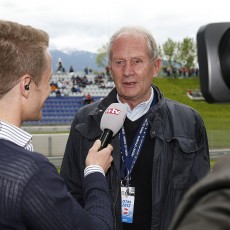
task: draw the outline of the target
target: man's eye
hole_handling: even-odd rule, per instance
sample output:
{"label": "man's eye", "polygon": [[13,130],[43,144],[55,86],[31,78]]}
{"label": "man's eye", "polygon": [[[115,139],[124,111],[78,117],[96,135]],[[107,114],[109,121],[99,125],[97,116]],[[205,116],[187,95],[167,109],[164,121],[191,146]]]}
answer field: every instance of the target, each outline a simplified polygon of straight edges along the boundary
{"label": "man's eye", "polygon": [[117,65],[123,65],[124,63],[125,62],[120,60],[115,62]]}
{"label": "man's eye", "polygon": [[141,63],[142,63],[142,61],[138,59],[135,59],[131,62],[135,65]]}

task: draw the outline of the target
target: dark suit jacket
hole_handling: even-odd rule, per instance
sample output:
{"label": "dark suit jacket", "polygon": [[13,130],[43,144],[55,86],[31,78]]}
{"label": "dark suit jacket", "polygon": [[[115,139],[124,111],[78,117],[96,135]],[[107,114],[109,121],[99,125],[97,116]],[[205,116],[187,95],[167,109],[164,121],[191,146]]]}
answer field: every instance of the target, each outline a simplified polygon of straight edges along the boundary
{"label": "dark suit jacket", "polygon": [[94,173],[87,176],[83,179],[85,207],[83,209],[68,192],[63,180],[58,174],[56,169],[43,155],[33,152],[31,152],[9,141],[0,139],[0,229],[12,229],[23,230],[27,229],[34,230],[56,230],[89,229],[93,230],[98,229],[112,229],[112,215],[111,200],[106,179],[101,173]]}

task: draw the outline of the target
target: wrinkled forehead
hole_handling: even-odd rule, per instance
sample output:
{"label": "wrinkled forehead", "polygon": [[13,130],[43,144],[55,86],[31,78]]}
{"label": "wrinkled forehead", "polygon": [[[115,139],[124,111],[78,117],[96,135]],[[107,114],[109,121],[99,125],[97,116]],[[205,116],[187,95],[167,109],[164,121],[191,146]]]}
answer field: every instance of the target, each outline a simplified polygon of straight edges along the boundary
{"label": "wrinkled forehead", "polygon": [[112,58],[124,57],[128,57],[143,56],[143,57],[148,56],[147,41],[147,40],[144,36],[144,35],[134,32],[124,32],[120,34],[119,34],[114,41],[112,48],[113,52],[112,53]]}
{"label": "wrinkled forehead", "polygon": [[114,41],[114,43],[116,42],[123,41],[123,42],[127,41],[133,43],[137,42],[135,41],[147,43],[147,39],[143,34],[139,33],[136,31],[124,31],[117,35]]}

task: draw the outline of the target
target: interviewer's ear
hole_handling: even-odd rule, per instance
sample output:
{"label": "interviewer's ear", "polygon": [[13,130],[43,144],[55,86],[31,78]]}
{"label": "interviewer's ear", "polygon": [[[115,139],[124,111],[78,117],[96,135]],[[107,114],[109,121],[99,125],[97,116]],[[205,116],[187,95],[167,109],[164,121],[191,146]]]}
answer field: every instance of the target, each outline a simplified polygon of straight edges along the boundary
{"label": "interviewer's ear", "polygon": [[25,86],[25,90],[29,90],[29,84],[28,84],[26,85]]}
{"label": "interviewer's ear", "polygon": [[27,96],[30,89],[31,79],[30,75],[27,74],[25,75],[21,78],[20,85],[21,93],[24,95],[22,96]]}

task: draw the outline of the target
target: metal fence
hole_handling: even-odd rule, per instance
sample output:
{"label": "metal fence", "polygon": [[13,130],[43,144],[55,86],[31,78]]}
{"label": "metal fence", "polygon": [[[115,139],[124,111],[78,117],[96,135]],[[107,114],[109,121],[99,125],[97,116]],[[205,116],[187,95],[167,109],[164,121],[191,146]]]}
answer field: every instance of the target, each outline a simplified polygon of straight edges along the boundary
{"label": "metal fence", "polygon": [[33,138],[32,143],[33,143],[34,151],[40,152],[41,153],[48,157],[52,157],[63,156],[65,149],[66,144],[68,137],[69,134],[68,133],[66,134],[33,134]]}

